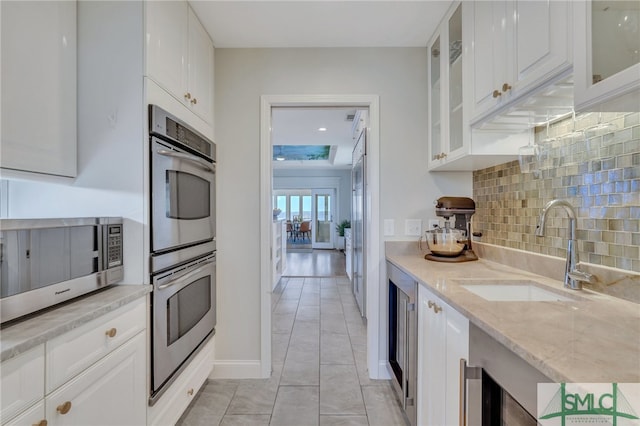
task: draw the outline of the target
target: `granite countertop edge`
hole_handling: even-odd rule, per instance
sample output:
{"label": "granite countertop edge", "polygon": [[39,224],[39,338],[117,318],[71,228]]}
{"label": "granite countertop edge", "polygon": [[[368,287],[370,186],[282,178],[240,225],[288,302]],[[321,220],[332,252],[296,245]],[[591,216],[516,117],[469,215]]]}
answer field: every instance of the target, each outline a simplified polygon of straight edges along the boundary
{"label": "granite countertop edge", "polygon": [[144,296],[152,291],[152,285],[129,285],[121,284],[108,287],[87,295],[82,296],[57,306],[2,327],[0,331],[0,361],[4,362],[56,337],[85,324],[137,299]]}
{"label": "granite countertop edge", "polygon": [[[419,251],[410,249],[396,250],[386,250],[385,259],[411,276],[422,285],[469,319],[469,321],[488,334],[549,378],[557,382],[580,382],[593,381],[594,376],[604,382],[608,377],[606,373],[596,374],[587,370],[602,367],[600,359],[596,359],[592,364],[580,365],[581,361],[588,360],[588,354],[582,353],[582,359],[573,364],[567,359],[576,353],[552,343],[537,340],[538,346],[520,335],[526,325],[506,323],[504,319],[509,315],[498,312],[497,306],[514,308],[522,306],[524,310],[522,320],[526,322],[526,316],[534,305],[542,307],[538,302],[488,302],[459,287],[462,281],[475,280],[487,280],[482,276],[466,276],[457,269],[449,275],[446,268],[451,268],[451,264],[432,262],[427,261]],[[577,294],[562,288],[562,282],[529,272],[480,258],[477,262],[467,262],[466,268],[470,270],[496,273],[500,275],[498,279],[530,280],[551,287],[568,295],[574,294],[582,300],[554,305],[546,301],[542,311],[547,310],[553,318],[569,318],[572,307],[579,307],[584,303],[590,303],[592,307],[605,304],[609,307],[622,307],[624,312],[629,313],[629,323],[640,317],[634,309],[637,305],[614,297],[586,290]],[[640,345],[636,344],[628,348],[636,354],[638,371],[616,372],[610,377],[619,382],[640,382]],[[570,345],[586,337],[575,331],[566,345]],[[634,340],[638,335],[638,327],[632,327],[627,337]],[[433,279],[425,280],[426,269],[433,270]],[[599,312],[590,314],[594,322],[599,320]],[[615,341],[622,342],[625,336],[617,336]],[[581,329],[588,330],[590,324],[584,324]],[[603,318],[604,322],[616,321]]]}

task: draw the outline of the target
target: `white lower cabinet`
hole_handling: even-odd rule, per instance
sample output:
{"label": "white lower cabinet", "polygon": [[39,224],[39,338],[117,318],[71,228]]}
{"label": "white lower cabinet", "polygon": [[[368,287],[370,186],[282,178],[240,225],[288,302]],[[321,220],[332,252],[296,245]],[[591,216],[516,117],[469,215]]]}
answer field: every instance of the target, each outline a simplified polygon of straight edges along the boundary
{"label": "white lower cabinet", "polygon": [[1,404],[0,417],[4,426],[6,420],[11,419],[33,404],[40,400],[44,397],[44,382],[45,362],[44,345],[41,344],[36,347],[22,354],[8,360],[2,363],[0,369],[0,400]]}
{"label": "white lower cabinet", "polygon": [[0,418],[3,426],[16,425],[110,425],[145,425],[147,413],[147,336],[146,332],[147,312],[146,298],[140,298],[3,362],[0,367],[1,377],[1,407]]}
{"label": "white lower cabinet", "polygon": [[450,425],[458,425],[463,399],[460,393],[461,372],[460,359],[468,360],[469,344],[469,320],[420,284],[419,288],[418,327],[418,424],[431,426]]}
{"label": "white lower cabinet", "polygon": [[3,423],[3,426],[23,426],[27,425],[40,426],[46,426],[49,424],[45,418],[45,402],[43,398],[36,404],[30,408],[7,423]]}
{"label": "white lower cabinet", "polygon": [[177,422],[207,379],[213,368],[214,347],[215,335],[207,342],[185,369],[156,402],[153,406],[148,407],[147,417],[149,425],[155,425],[159,426],[172,425]]}
{"label": "white lower cabinet", "polygon": [[144,425],[146,421],[146,395],[145,388],[146,366],[145,337],[143,332],[130,340],[45,398],[46,416],[49,425]]}

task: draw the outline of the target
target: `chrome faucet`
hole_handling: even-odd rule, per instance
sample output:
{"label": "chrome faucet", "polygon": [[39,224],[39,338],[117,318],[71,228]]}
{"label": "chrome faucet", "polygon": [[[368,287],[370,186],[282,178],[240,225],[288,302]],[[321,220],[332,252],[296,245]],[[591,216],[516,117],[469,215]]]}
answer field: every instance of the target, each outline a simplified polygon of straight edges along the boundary
{"label": "chrome faucet", "polygon": [[546,224],[546,216],[549,210],[555,207],[563,207],[569,217],[569,230],[564,282],[564,287],[576,290],[582,289],[582,282],[595,283],[595,276],[587,272],[582,271],[578,269],[578,253],[576,235],[576,215],[572,206],[567,200],[555,199],[546,204],[540,215],[535,234],[537,236],[543,236]]}

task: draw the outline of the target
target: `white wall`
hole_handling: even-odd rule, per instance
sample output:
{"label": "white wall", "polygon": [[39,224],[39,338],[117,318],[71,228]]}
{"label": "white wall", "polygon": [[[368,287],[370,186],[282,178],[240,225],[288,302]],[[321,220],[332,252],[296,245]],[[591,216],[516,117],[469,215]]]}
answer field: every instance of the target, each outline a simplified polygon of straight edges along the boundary
{"label": "white wall", "polygon": [[[215,75],[216,111],[215,139],[218,145],[219,162],[218,175],[218,291],[219,303],[216,349],[216,359],[222,362],[251,364],[260,358],[260,304],[259,249],[256,239],[259,220],[260,95],[327,94],[355,94],[380,95],[380,217],[396,219],[396,234],[388,239],[404,239],[404,218],[420,218],[426,226],[427,219],[433,217],[433,201],[443,194],[469,196],[473,193],[471,173],[430,174],[426,171],[427,157],[427,48],[339,48],[335,49],[216,49]],[[380,276],[381,285],[386,281]]]}

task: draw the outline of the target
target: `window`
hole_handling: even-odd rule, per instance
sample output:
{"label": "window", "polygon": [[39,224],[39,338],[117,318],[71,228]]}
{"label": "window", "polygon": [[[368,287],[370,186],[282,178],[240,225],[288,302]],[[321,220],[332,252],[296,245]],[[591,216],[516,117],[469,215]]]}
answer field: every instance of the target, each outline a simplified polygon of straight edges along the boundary
{"label": "window", "polygon": [[312,220],[312,199],[310,190],[281,190],[277,191],[274,191],[273,200],[274,209],[278,207],[281,211],[277,218],[278,219],[295,220],[293,219],[308,220]]}

